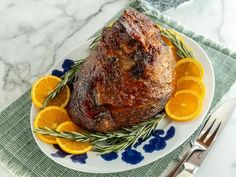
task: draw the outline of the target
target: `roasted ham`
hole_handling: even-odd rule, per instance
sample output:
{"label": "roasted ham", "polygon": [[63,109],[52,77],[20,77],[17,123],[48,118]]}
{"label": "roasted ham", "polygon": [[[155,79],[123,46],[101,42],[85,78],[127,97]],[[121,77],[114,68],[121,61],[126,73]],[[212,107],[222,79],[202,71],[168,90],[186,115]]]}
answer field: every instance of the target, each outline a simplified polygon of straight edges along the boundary
{"label": "roasted ham", "polygon": [[171,51],[161,38],[160,29],[145,16],[131,9],[124,11],[123,15],[110,27],[105,27],[102,31],[101,37],[90,55],[86,60],[81,69],[77,74],[75,82],[73,84],[73,89],[68,109],[69,114],[74,123],[90,131],[105,132],[116,130],[124,127],[128,127],[142,122],[149,118],[153,117],[161,111],[171,96],[175,89],[175,60]]}

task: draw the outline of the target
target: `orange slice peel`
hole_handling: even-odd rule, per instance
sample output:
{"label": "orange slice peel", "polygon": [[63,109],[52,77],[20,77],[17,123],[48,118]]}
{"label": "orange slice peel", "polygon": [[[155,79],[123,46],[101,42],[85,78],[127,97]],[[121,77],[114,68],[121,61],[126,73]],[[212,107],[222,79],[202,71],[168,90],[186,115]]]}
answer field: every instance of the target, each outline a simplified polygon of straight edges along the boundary
{"label": "orange slice peel", "polygon": [[182,90],[191,90],[195,92],[201,96],[201,98],[203,98],[205,94],[205,87],[203,83],[199,78],[191,76],[185,76],[181,78],[177,81],[177,91]]}
{"label": "orange slice peel", "polygon": [[174,95],[168,102],[165,107],[165,110],[169,118],[176,121],[189,121],[194,119],[200,114],[202,106],[201,99],[201,98],[196,92],[189,90],[180,90],[182,91],[177,91]]}
{"label": "orange slice peel", "polygon": [[[33,104],[38,108],[41,108],[44,102],[48,96],[57,86],[61,81],[61,79],[55,76],[49,75],[41,78],[34,83],[31,91],[31,95]],[[62,89],[56,97],[48,102],[47,106],[59,106],[64,108],[68,104],[70,97],[70,90],[68,86],[66,84],[66,87]]]}
{"label": "orange slice peel", "polygon": [[[47,107],[43,110],[38,113],[34,121],[34,127],[35,129],[40,128],[46,128],[46,127],[51,129],[56,130],[57,126],[61,124],[62,122],[69,121],[70,119],[68,115],[66,110],[63,108],[54,106],[50,106],[48,107]],[[45,135],[38,133],[36,133],[37,137],[44,142],[50,144],[57,144],[56,139],[55,137],[49,135]]]}
{"label": "orange slice peel", "polygon": [[202,64],[195,59],[191,58],[185,58],[178,61],[177,60],[176,67],[176,74],[177,80],[181,78],[182,77],[187,76],[191,76],[196,77],[201,80],[202,79],[204,74],[204,70]]}
{"label": "orange slice peel", "polygon": [[[67,139],[63,138],[56,138],[57,145],[58,144],[61,148],[61,149],[68,153],[73,154],[82,154],[92,149],[92,145],[91,145],[88,143],[79,142],[75,141],[71,141]],[[77,126],[72,122],[70,120],[59,125],[56,130],[60,132],[76,132],[83,133],[83,130]]]}

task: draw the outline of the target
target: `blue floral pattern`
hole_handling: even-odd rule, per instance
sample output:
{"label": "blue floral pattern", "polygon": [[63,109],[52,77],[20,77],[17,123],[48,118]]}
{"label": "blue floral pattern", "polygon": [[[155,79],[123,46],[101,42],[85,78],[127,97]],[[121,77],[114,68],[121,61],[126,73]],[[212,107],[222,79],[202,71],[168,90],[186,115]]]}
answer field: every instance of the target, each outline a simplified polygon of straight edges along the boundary
{"label": "blue floral pattern", "polygon": [[138,143],[135,143],[133,147],[136,148],[142,144],[145,140],[144,140],[140,138],[137,142]]}
{"label": "blue floral pattern", "polygon": [[71,69],[72,65],[74,65],[74,61],[70,59],[65,59],[62,65],[63,71],[58,70],[56,69],[52,71],[52,75],[59,77],[62,77],[65,73]]}
{"label": "blue floral pattern", "polygon": [[73,155],[70,157],[72,161],[72,162],[77,163],[86,164],[86,159],[88,158],[87,153],[83,153],[85,154],[75,155]]}
{"label": "blue floral pattern", "polygon": [[124,152],[121,153],[122,157],[122,160],[127,163],[134,165],[139,163],[140,162],[144,159],[144,156],[140,153],[142,152],[138,152],[137,150],[131,148],[127,148]]}
{"label": "blue floral pattern", "polygon": [[115,152],[110,152],[112,153],[102,154],[101,156],[104,160],[109,161],[110,161],[114,160],[118,158],[118,154]]}
{"label": "blue floral pattern", "polygon": [[63,158],[67,156],[68,155],[70,155],[64,151],[57,145],[53,145],[56,150],[57,148],[57,151],[56,152],[51,154],[53,157],[58,157]]}
{"label": "blue floral pattern", "polygon": [[70,159],[73,161],[71,162],[85,164],[86,162],[87,157],[88,159],[87,153],[82,154],[78,155],[72,155],[64,151],[57,145],[53,145],[54,147],[57,151],[55,153],[51,153],[51,154],[53,157],[64,158],[67,156],[70,156]]}
{"label": "blue floral pattern", "polygon": [[62,77],[64,74],[64,72],[59,70],[53,70],[52,73],[52,75],[59,77]]}
{"label": "blue floral pattern", "polygon": [[160,135],[164,135],[165,132],[162,130],[157,130],[151,135],[153,135],[151,139],[150,139],[148,144],[146,144],[143,146],[143,150],[147,153],[151,153],[155,151],[159,151],[165,148],[166,146],[166,141],[170,139],[174,136],[175,132],[175,129],[172,125],[167,131],[165,136],[162,136]]}

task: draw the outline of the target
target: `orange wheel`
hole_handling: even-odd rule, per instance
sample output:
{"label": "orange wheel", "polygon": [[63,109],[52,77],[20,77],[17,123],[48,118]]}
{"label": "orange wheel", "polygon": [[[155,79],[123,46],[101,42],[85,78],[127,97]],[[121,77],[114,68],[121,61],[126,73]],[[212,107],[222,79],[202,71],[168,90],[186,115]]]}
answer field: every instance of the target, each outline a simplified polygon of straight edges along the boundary
{"label": "orange wheel", "polygon": [[[47,107],[38,113],[35,119],[34,124],[34,128],[44,128],[46,127],[55,130],[59,124],[63,123],[61,122],[69,121],[70,119],[68,115],[66,110],[63,108],[54,106],[51,106]],[[48,135],[44,135],[37,133],[37,137],[44,142],[50,144],[57,144],[56,139],[55,137]]]}
{"label": "orange wheel", "polygon": [[188,76],[193,76],[199,78],[201,80],[203,77],[204,72],[203,67],[200,62],[199,63],[196,59],[190,58],[187,58],[179,60],[176,64],[176,74],[177,80],[181,78],[181,77]]}
{"label": "orange wheel", "polygon": [[202,81],[195,77],[191,76],[185,76],[181,78],[177,81],[177,91],[180,90],[191,90],[195,92],[201,96],[201,98],[203,98],[205,94],[205,87]]}
{"label": "orange wheel", "polygon": [[[85,143],[81,142],[71,141],[67,139],[61,138],[56,138],[57,143],[61,148],[62,149],[66,152],[72,154],[82,154],[92,149],[92,147],[89,143]],[[61,124],[57,127],[57,131],[62,132],[76,132],[83,133],[83,130],[77,126],[72,122],[70,121],[68,121]]]}
{"label": "orange wheel", "polygon": [[201,101],[201,97],[196,93],[192,91],[188,90],[183,90],[175,93],[175,94],[168,102],[165,107],[165,110],[166,112],[169,117],[170,118],[176,121],[188,121],[192,120],[198,116],[201,111],[201,106],[202,108]]}
{"label": "orange wheel", "polygon": [[[55,76],[49,75],[41,78],[34,83],[32,88],[31,95],[33,104],[38,108],[41,108],[44,102],[47,97],[57,86],[61,81],[61,79]],[[64,107],[68,104],[70,97],[70,90],[68,86],[67,86],[62,90],[60,92],[54,99],[50,100],[47,106],[57,106]]]}

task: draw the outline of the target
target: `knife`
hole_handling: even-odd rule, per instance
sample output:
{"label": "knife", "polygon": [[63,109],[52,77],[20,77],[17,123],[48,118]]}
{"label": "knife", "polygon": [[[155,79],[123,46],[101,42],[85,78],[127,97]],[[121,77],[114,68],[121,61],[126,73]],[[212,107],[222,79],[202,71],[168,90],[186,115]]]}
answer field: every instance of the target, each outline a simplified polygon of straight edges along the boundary
{"label": "knife", "polygon": [[[211,116],[208,121],[207,124],[203,129],[203,133],[207,131],[211,125],[210,131],[207,133],[211,135],[215,132],[212,131],[215,131],[216,133],[214,137],[214,140],[210,142],[209,146],[204,146],[204,142],[202,147],[198,148],[195,147],[197,146],[193,146],[188,152],[189,154],[189,152],[191,153],[187,156],[186,157],[185,155],[186,159],[181,161],[183,163],[178,165],[179,168],[175,168],[175,171],[170,174],[175,174],[172,176],[181,177],[193,177],[193,176],[197,171],[206,157],[215,141],[219,136],[228,120],[232,114],[235,109],[236,103],[236,98],[232,98],[223,102],[216,107],[210,114]],[[177,176],[175,175],[178,169],[183,166],[184,168]],[[195,144],[198,144],[197,141],[199,139],[202,134],[201,132],[198,136],[197,140],[196,139]],[[219,124],[214,124],[213,121],[215,122],[216,121],[221,123]],[[208,140],[207,139],[208,135],[206,138],[206,142]],[[200,146],[202,145],[200,142]]]}

